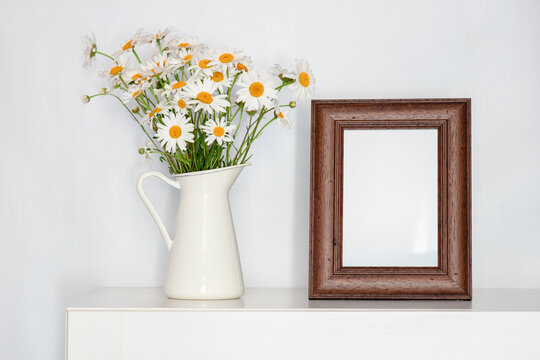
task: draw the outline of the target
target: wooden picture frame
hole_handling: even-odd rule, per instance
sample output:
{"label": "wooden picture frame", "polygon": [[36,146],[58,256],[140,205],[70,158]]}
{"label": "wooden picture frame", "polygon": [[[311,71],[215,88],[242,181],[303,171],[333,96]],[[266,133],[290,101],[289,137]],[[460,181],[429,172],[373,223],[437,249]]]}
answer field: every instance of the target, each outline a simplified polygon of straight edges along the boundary
{"label": "wooden picture frame", "polygon": [[[453,299],[470,300],[472,296],[471,275],[471,99],[399,99],[393,100],[312,100],[311,153],[310,240],[309,299]],[[438,267],[342,267],[343,138],[345,129],[426,129],[437,129],[438,148]]]}

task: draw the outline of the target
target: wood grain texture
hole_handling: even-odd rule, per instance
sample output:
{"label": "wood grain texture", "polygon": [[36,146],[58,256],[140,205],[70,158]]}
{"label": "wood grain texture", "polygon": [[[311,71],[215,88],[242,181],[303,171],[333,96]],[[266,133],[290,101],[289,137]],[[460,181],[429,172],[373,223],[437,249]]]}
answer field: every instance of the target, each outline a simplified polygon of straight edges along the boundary
{"label": "wood grain texture", "polygon": [[[471,99],[398,99],[392,100],[312,100],[311,160],[309,298],[316,299],[471,299],[471,146],[470,123]],[[344,131],[350,129],[436,129],[438,133],[438,267],[343,267],[342,261],[343,139]]]}

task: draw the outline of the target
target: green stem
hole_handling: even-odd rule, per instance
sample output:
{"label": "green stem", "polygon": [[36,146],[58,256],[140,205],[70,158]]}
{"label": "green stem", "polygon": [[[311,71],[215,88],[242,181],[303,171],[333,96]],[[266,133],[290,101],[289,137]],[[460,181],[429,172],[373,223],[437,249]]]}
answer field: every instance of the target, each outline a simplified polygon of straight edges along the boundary
{"label": "green stem", "polygon": [[237,162],[243,151],[243,147],[247,139],[250,132],[250,130],[254,123],[253,122],[253,115],[250,115],[250,121],[247,127],[246,128],[246,132],[242,141],[235,156],[232,161],[233,164],[237,164]]}
{"label": "green stem", "polygon": [[132,48],[132,51],[138,62],[140,64],[142,63],[136,51],[135,52],[135,48]]}
{"label": "green stem", "polygon": [[229,88],[227,95],[227,99],[230,103],[230,96],[233,88],[240,74],[239,72],[238,74],[236,74],[234,79],[230,87]]}
{"label": "green stem", "polygon": [[153,139],[148,133],[144,127],[135,116],[127,106],[117,95],[108,93],[108,95],[115,97],[126,109],[137,123],[141,126],[143,130],[146,135],[157,149],[158,149],[158,147],[156,143],[155,143]]}
{"label": "green stem", "polygon": [[159,103],[159,99],[155,94],[153,90],[153,87],[150,87],[148,88],[154,97],[157,103]]}
{"label": "green stem", "polygon": [[[146,102],[152,106],[152,108],[155,108],[155,105],[150,99],[147,95],[146,92],[143,92],[143,94],[144,98],[148,101]],[[150,106],[149,107],[150,109]]]}
{"label": "green stem", "polygon": [[258,127],[264,116],[269,110],[265,111],[265,110],[264,106],[261,110],[259,117],[257,118],[255,127],[250,135],[246,144],[246,148],[244,152],[244,155],[240,163],[242,164],[246,161],[246,157],[248,154],[251,146],[255,138],[255,135],[257,131]]}
{"label": "green stem", "polygon": [[292,84],[296,81],[294,80],[289,80],[283,79],[282,82],[283,83],[274,89],[279,91],[284,87]]}
{"label": "green stem", "polygon": [[258,138],[265,128],[271,123],[277,119],[277,116],[275,116],[275,117],[268,121],[257,133],[253,139],[253,141]]}
{"label": "green stem", "polygon": [[[143,124],[142,125],[139,121],[131,111],[126,105],[117,95],[108,93],[110,94],[106,94],[115,97],[126,109],[130,114],[133,118],[139,125],[143,131],[152,143],[157,151],[159,148],[152,137],[149,135]],[[166,157],[170,167],[174,170],[175,168],[174,163],[175,162],[171,159],[169,154],[167,154]]]}
{"label": "green stem", "polygon": [[[163,90],[165,90],[165,85],[163,81],[160,76],[157,76],[157,78],[162,87]],[[169,100],[166,94],[165,96],[165,100],[166,98],[167,103],[169,103]]]}
{"label": "green stem", "polygon": [[[242,122],[243,116],[244,104],[242,103],[239,107],[239,108],[241,111],[239,119],[239,122],[237,127],[233,136],[233,139],[235,139],[238,131]],[[233,119],[235,118],[238,111],[238,109],[233,117]]]}
{"label": "green stem", "polygon": [[94,97],[108,95],[105,93],[97,93],[99,94],[90,95],[88,96],[87,94],[88,98],[90,99]]}
{"label": "green stem", "polygon": [[126,82],[125,82],[121,75],[119,75],[119,77],[122,82],[126,88],[126,92],[128,88],[128,86]]}
{"label": "green stem", "polygon": [[106,57],[110,59],[115,62],[117,61],[114,58],[107,54],[96,50],[95,53]]}

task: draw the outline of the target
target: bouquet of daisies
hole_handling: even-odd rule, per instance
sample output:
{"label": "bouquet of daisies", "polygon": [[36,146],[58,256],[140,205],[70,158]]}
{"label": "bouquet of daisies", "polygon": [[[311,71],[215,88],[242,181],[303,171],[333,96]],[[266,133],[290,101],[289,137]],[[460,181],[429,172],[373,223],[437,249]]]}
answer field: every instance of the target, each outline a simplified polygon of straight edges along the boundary
{"label": "bouquet of daisies", "polygon": [[297,103],[279,104],[278,92],[290,85],[298,99],[307,99],[313,96],[315,91],[315,81],[309,65],[305,60],[296,60],[294,69],[288,70],[276,65],[264,72],[258,72],[254,67],[250,58],[242,51],[231,49],[212,50],[194,38],[184,38],[174,33],[170,27],[156,33],[145,33],[140,29],[112,54],[99,51],[94,36],[85,36],[85,67],[91,65],[98,56],[105,58],[109,65],[100,75],[109,79],[109,86],[94,95],[84,95],[81,100],[85,103],[98,96],[111,96],[120,101],[148,138],[148,143],[138,151],[148,157],[152,154],[158,154],[160,161],[167,163],[171,173],[177,174],[243,164],[249,160],[251,146],[267,126],[276,121],[287,127],[291,126],[287,108],[294,108]]}

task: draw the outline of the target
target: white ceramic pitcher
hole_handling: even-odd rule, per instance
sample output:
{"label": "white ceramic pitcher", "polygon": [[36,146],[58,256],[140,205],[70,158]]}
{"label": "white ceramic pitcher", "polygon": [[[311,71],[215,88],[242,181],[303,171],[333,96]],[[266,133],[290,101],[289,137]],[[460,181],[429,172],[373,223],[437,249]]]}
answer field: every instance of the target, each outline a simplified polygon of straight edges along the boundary
{"label": "white ceramic pitcher", "polygon": [[[137,181],[137,191],[156,223],[170,252],[168,272],[164,289],[167,297],[177,299],[231,299],[241,297],[244,292],[243,279],[236,238],[229,202],[229,190],[246,164],[223,168],[177,175],[172,179],[157,171],[149,171],[142,174]],[[142,189],[143,179],[153,175],[180,190],[180,198],[173,236],[171,237],[154,207]]]}

